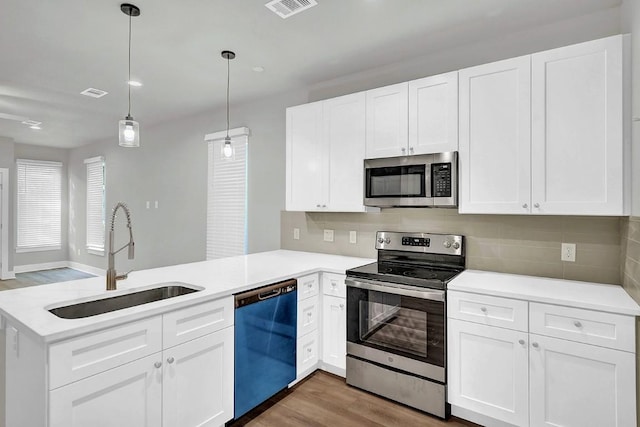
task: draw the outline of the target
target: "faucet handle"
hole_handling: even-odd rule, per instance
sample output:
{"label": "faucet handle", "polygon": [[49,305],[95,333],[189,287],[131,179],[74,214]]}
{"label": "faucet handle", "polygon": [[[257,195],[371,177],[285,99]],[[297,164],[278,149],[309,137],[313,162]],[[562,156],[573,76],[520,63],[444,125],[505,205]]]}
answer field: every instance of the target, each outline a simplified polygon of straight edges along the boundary
{"label": "faucet handle", "polygon": [[128,271],[128,272],[121,275],[117,275],[115,278],[116,281],[120,280],[124,280],[128,278],[128,276],[133,270]]}

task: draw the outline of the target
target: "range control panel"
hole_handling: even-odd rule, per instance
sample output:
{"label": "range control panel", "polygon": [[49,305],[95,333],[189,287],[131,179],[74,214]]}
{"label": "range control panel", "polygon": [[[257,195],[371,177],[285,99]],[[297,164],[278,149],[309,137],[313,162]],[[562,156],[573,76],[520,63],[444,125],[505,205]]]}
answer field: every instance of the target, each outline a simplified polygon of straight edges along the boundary
{"label": "range control panel", "polygon": [[400,232],[378,231],[376,235],[376,249],[381,250],[388,250],[429,253],[434,254],[459,255],[460,256],[464,255],[464,237],[460,235],[430,233]]}

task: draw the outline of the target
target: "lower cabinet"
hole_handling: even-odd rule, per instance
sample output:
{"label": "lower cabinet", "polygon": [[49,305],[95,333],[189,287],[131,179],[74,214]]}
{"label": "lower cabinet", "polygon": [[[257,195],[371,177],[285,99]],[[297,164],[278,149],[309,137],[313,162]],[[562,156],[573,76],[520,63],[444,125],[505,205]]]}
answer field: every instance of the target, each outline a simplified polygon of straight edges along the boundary
{"label": "lower cabinet", "polygon": [[82,427],[92,425],[119,426],[164,427],[220,426],[233,417],[233,355],[233,328],[229,327],[222,330],[87,378],[50,391],[50,427]]}
{"label": "lower cabinet", "polygon": [[529,409],[528,385],[529,379],[528,354],[528,333],[483,325],[460,320],[450,319],[448,323],[448,351],[450,356],[448,376],[449,390],[449,403],[519,426],[528,425]]}
{"label": "lower cabinet", "polygon": [[[452,414],[485,425],[545,426],[582,427],[636,427],[636,362],[634,328],[635,317],[561,306],[501,298],[451,291],[448,302],[448,400],[452,407]],[[494,327],[498,313],[502,313],[501,323],[510,327]],[[518,319],[528,315],[528,325],[507,320]],[[542,331],[544,335],[532,331]]]}
{"label": "lower cabinet", "polygon": [[[323,300],[322,345],[323,345],[322,360],[324,365],[330,365],[338,370],[338,374],[344,376],[344,372],[346,368],[346,306],[344,298],[324,295]],[[335,373],[330,367],[328,370]]]}

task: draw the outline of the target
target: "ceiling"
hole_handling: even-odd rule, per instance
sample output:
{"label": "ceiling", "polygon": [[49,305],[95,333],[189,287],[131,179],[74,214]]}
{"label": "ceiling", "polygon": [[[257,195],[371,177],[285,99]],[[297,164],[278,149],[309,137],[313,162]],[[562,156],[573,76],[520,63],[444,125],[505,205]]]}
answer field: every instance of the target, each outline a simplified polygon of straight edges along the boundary
{"label": "ceiling", "polygon": [[[224,106],[226,91],[226,62],[219,54],[224,49],[236,51],[237,58],[231,62],[231,101],[236,103],[277,93],[309,87],[342,76],[408,59],[451,47],[617,6],[622,0],[320,0],[317,6],[284,20],[265,8],[266,0],[134,0],[142,14],[132,19],[132,78],[143,82],[142,88],[132,88],[132,115],[143,127]],[[120,2],[109,0],[4,0],[0,17],[0,136],[10,137],[19,143],[71,148],[105,139],[117,140],[117,122],[127,114],[127,55],[128,17],[120,11]],[[99,99],[82,96],[79,92],[90,87],[106,90],[109,94]],[[23,118],[42,122],[42,130],[32,130],[20,123]],[[251,69],[257,65],[265,68],[259,74]]]}

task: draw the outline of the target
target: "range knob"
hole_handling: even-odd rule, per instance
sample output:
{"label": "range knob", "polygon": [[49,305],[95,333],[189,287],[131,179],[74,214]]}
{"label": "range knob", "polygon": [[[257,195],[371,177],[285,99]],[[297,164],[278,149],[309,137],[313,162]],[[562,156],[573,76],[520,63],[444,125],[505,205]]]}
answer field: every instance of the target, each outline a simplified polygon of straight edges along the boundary
{"label": "range knob", "polygon": [[451,246],[451,242],[447,240],[443,242],[443,246],[446,248],[450,248]]}
{"label": "range knob", "polygon": [[454,242],[452,246],[453,246],[454,250],[455,248],[456,250],[460,248],[460,243],[458,242]]}
{"label": "range knob", "polygon": [[384,243],[384,239],[381,237],[380,236],[377,240],[378,243],[380,244]]}
{"label": "range knob", "polygon": [[391,241],[389,237],[388,237],[387,238],[386,237],[384,241],[386,244],[390,244]]}

